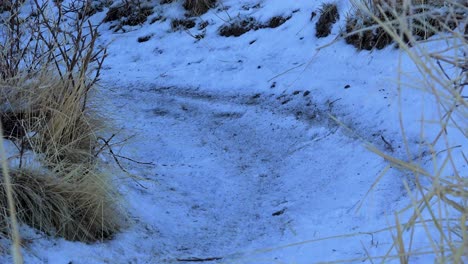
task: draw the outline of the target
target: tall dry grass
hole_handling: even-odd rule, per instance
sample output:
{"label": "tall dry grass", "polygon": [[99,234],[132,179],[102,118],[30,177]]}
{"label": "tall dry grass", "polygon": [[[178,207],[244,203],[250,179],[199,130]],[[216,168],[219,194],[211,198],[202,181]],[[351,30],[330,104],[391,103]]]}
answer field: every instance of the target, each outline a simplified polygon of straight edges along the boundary
{"label": "tall dry grass", "polygon": [[[122,221],[118,203],[118,197],[109,175],[102,166],[98,157],[104,148],[98,141],[98,135],[106,125],[89,105],[94,92],[107,51],[97,45],[98,25],[94,25],[84,16],[79,14],[87,9],[88,2],[77,0],[67,4],[37,1],[30,2],[33,14],[25,17],[21,13],[23,1],[13,1],[12,9],[6,13],[6,19],[0,22],[0,29],[3,33],[0,39],[0,47],[3,51],[0,55],[0,117],[5,129],[5,138],[16,145],[18,152],[17,156],[8,158],[16,161],[7,163],[3,156],[4,167],[10,170],[10,178],[5,178],[2,183],[6,190],[0,190],[0,212],[7,212],[6,208],[13,200],[12,208],[16,208],[16,217],[21,222],[37,228],[47,234],[61,236],[67,239],[88,242],[98,241],[111,237],[118,229]],[[9,216],[4,213],[0,215],[0,224],[8,223]],[[17,231],[5,228],[14,238]],[[67,22],[62,21],[67,16]]]}
{"label": "tall dry grass", "polygon": [[[409,1],[400,1],[396,4],[390,1],[354,1],[359,13],[373,20],[376,27],[383,29],[399,47],[402,57],[410,58],[418,72],[419,79],[414,79],[410,82],[405,81],[404,66],[400,71],[397,87],[399,94],[400,114],[400,128],[407,155],[406,159],[394,157],[371,146],[368,148],[391,163],[385,171],[396,168],[410,177],[404,183],[409,200],[407,207],[395,213],[395,225],[390,230],[394,241],[382,261],[397,260],[401,263],[409,263],[423,251],[437,263],[463,263],[467,261],[468,251],[468,184],[466,147],[468,135],[468,97],[465,88],[468,83],[468,60],[466,55],[468,51],[467,37],[468,7],[463,1],[444,1],[442,7],[440,1],[424,1],[420,4]],[[421,94],[421,100],[429,98],[432,103],[428,106],[436,117],[428,120],[426,110],[422,109],[420,113],[420,153],[414,153],[409,149],[414,149],[409,140],[410,133],[404,120],[405,116],[413,113],[404,113],[403,99],[409,88]],[[438,33],[427,40],[422,40],[417,32],[422,30]],[[424,240],[417,234],[424,234]],[[428,152],[430,159],[425,158]],[[371,261],[374,256],[368,256]],[[433,19],[437,19],[436,25]]]}
{"label": "tall dry grass", "polygon": [[3,142],[3,129],[0,123],[0,156],[1,162],[3,183],[3,187],[5,195],[2,196],[6,198],[7,205],[3,205],[1,211],[9,211],[3,215],[1,221],[5,223],[10,223],[7,225],[10,231],[13,243],[11,251],[13,258],[15,264],[22,264],[24,261],[21,252],[21,247],[20,245],[21,241],[17,219],[16,204],[15,206],[14,193],[12,183],[7,162],[7,158]]}

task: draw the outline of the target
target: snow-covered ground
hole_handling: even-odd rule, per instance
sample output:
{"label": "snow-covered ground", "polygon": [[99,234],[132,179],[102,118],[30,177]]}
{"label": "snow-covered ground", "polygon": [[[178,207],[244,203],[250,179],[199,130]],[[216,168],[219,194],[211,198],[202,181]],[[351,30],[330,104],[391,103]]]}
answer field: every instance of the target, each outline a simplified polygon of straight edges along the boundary
{"label": "snow-covered ground", "polygon": [[[399,58],[406,73],[416,73],[409,59],[392,47],[379,51],[358,51],[341,40],[325,48],[317,49],[332,42],[339,34],[350,5],[348,1],[337,1],[341,20],[334,26],[330,37],[319,39],[315,37],[315,18],[310,22],[311,13],[325,1],[243,0],[224,0],[217,7],[195,20],[197,24],[193,29],[172,31],[170,20],[183,17],[182,1],[156,7],[154,17],[161,15],[168,19],[129,28],[127,33],[113,33],[108,22],[101,26],[101,42],[109,45],[101,90],[104,96],[102,110],[111,120],[121,139],[132,136],[120,150],[120,155],[155,165],[124,163],[131,173],[143,179],[138,182],[116,176],[129,219],[129,225],[110,241],[88,245],[26,232],[29,243],[24,247],[26,263],[182,263],[186,260],[212,259],[211,263],[311,263],[340,260],[346,263],[361,263],[368,255],[384,256],[393,242],[390,232],[371,233],[392,224],[394,219],[393,212],[408,203],[400,171],[389,171],[371,192],[367,193],[388,163],[367,149],[365,143],[370,143],[383,152],[406,159],[398,118],[398,94],[396,84]],[[420,114],[424,105],[428,121],[433,114],[430,97],[423,101],[421,94],[409,89],[402,102],[411,152],[417,154],[420,130]],[[223,37],[218,34],[219,26],[248,16],[264,22],[275,16],[291,17],[283,25],[249,32],[239,37]],[[333,115],[354,132],[338,124],[329,117]],[[466,150],[466,138],[460,136],[462,147],[456,151]],[[103,11],[92,18],[100,22],[105,15]],[[205,21],[210,24],[203,30],[198,29],[198,24]],[[427,259],[412,258],[413,263],[426,263]],[[138,43],[137,38],[151,36],[147,42]],[[205,31],[205,37],[199,40],[193,37]],[[435,132],[427,129],[428,136]]]}

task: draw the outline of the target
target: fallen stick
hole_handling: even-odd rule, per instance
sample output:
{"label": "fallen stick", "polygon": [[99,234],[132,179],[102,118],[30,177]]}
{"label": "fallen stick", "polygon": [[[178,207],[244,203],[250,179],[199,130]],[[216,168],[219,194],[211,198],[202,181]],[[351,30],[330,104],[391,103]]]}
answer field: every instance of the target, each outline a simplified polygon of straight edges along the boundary
{"label": "fallen stick", "polygon": [[223,259],[222,257],[218,257],[204,258],[200,258],[192,257],[194,258],[181,259],[177,259],[177,261],[182,262],[203,262],[214,261]]}

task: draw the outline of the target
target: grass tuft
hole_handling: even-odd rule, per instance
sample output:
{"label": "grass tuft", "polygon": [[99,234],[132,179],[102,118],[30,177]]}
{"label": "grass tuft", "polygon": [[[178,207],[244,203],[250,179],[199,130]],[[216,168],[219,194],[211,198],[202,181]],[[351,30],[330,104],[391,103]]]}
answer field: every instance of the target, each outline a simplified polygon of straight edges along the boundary
{"label": "grass tuft", "polygon": [[397,35],[403,34],[403,41],[407,44],[414,45],[414,42],[410,42],[410,37],[415,41],[426,40],[439,32],[451,32],[460,25],[459,23],[466,17],[462,7],[456,1],[453,5],[447,4],[449,8],[441,7],[443,1],[381,1],[364,1],[356,2],[354,10],[347,16],[344,35],[347,43],[352,45],[361,50],[382,49],[395,42],[394,37],[377,21],[385,21],[385,24],[396,30]]}
{"label": "grass tuft", "polygon": [[321,6],[319,10],[319,14],[320,14],[319,18],[316,24],[316,37],[320,38],[325,37],[327,37],[331,32],[332,26],[338,21],[339,17],[338,9],[336,4],[328,3],[326,3]]}
{"label": "grass tuft", "polygon": [[[95,89],[106,54],[106,49],[97,45],[98,29],[81,13],[87,11],[87,4],[78,0],[58,7],[34,0],[31,4],[34,15],[19,18],[21,4],[15,5],[14,10],[4,15],[8,18],[0,23],[0,30],[6,32],[0,46],[6,50],[0,56],[0,111],[1,123],[5,128],[4,140],[10,140],[17,148],[17,156],[2,158],[4,167],[11,172],[11,185],[7,174],[3,172],[4,179],[0,183],[4,187],[0,191],[0,225],[6,233],[15,235],[8,223],[12,217],[50,235],[60,236],[66,239],[88,242],[99,241],[109,238],[120,229],[123,215],[118,205],[119,201],[115,188],[105,171],[98,157],[105,148],[99,141],[99,135],[106,125],[93,109],[93,97],[96,93]],[[7,206],[10,202],[9,194],[13,197],[15,213],[7,214]],[[61,17],[65,13],[69,22],[63,24]]]}
{"label": "grass tuft", "polygon": [[[116,217],[114,200],[111,195],[112,191],[108,182],[102,182],[106,175],[97,175],[99,170],[77,165],[73,167],[53,169],[46,171],[41,171],[29,169],[16,170],[11,172],[13,194],[16,202],[17,217],[20,221],[38,229],[50,235],[63,237],[68,240],[89,242],[100,241],[110,238],[119,228],[119,221]],[[5,193],[0,191],[0,208],[5,206]]]}
{"label": "grass tuft", "polygon": [[192,15],[199,16],[204,14],[211,8],[216,4],[216,0],[185,0],[184,4],[183,5],[186,10]]}

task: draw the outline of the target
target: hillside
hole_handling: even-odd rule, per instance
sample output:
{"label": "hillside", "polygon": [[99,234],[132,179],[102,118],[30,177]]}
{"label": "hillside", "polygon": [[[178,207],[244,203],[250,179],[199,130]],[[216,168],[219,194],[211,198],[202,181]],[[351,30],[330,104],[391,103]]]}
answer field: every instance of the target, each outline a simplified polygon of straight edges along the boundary
{"label": "hillside", "polygon": [[[414,162],[427,171],[440,170],[447,174],[456,174],[466,181],[467,170],[466,155],[468,142],[465,134],[449,126],[444,143],[431,146],[423,143],[437,137],[440,131],[439,123],[441,113],[438,101],[422,88],[424,76],[409,55],[393,44],[381,49],[358,50],[341,37],[353,8],[349,1],[336,1],[338,16],[328,36],[317,38],[316,32],[323,1],[245,0],[222,0],[201,16],[187,17],[181,0],[163,4],[147,3],[153,10],[142,24],[123,26],[125,18],[109,21],[109,6],[90,17],[94,24],[108,20],[100,26],[99,44],[106,46],[108,54],[103,67],[95,104],[98,111],[111,121],[112,129],[104,132],[125,143],[113,147],[122,167],[135,177],[127,177],[110,156],[104,156],[105,163],[111,166],[124,209],[128,217],[124,228],[108,241],[89,244],[50,237],[22,224],[20,231],[24,241],[23,252],[26,263],[190,263],[194,261],[205,263],[371,263],[369,256],[378,257],[398,254],[392,247],[397,233],[386,228],[395,224],[395,213],[409,205],[418,191],[413,174],[391,162],[387,157]],[[433,244],[426,235],[433,227],[420,227],[402,234],[412,238],[411,251],[428,252]],[[448,43],[436,35],[424,46],[429,52],[443,50]],[[409,263],[433,263],[435,254],[414,255]],[[442,62],[447,76],[455,78],[460,75],[459,69]],[[446,152],[453,154],[454,167],[433,165],[446,162]],[[406,223],[411,216],[412,210],[399,214],[399,221]],[[454,116],[466,130],[466,119]],[[392,257],[384,263],[398,262],[402,259]],[[2,261],[11,262],[11,256],[3,254]],[[453,146],[453,151],[446,151],[446,145]],[[467,93],[460,88],[465,101]],[[424,180],[430,190],[432,183]],[[9,247],[4,240],[4,252]]]}

